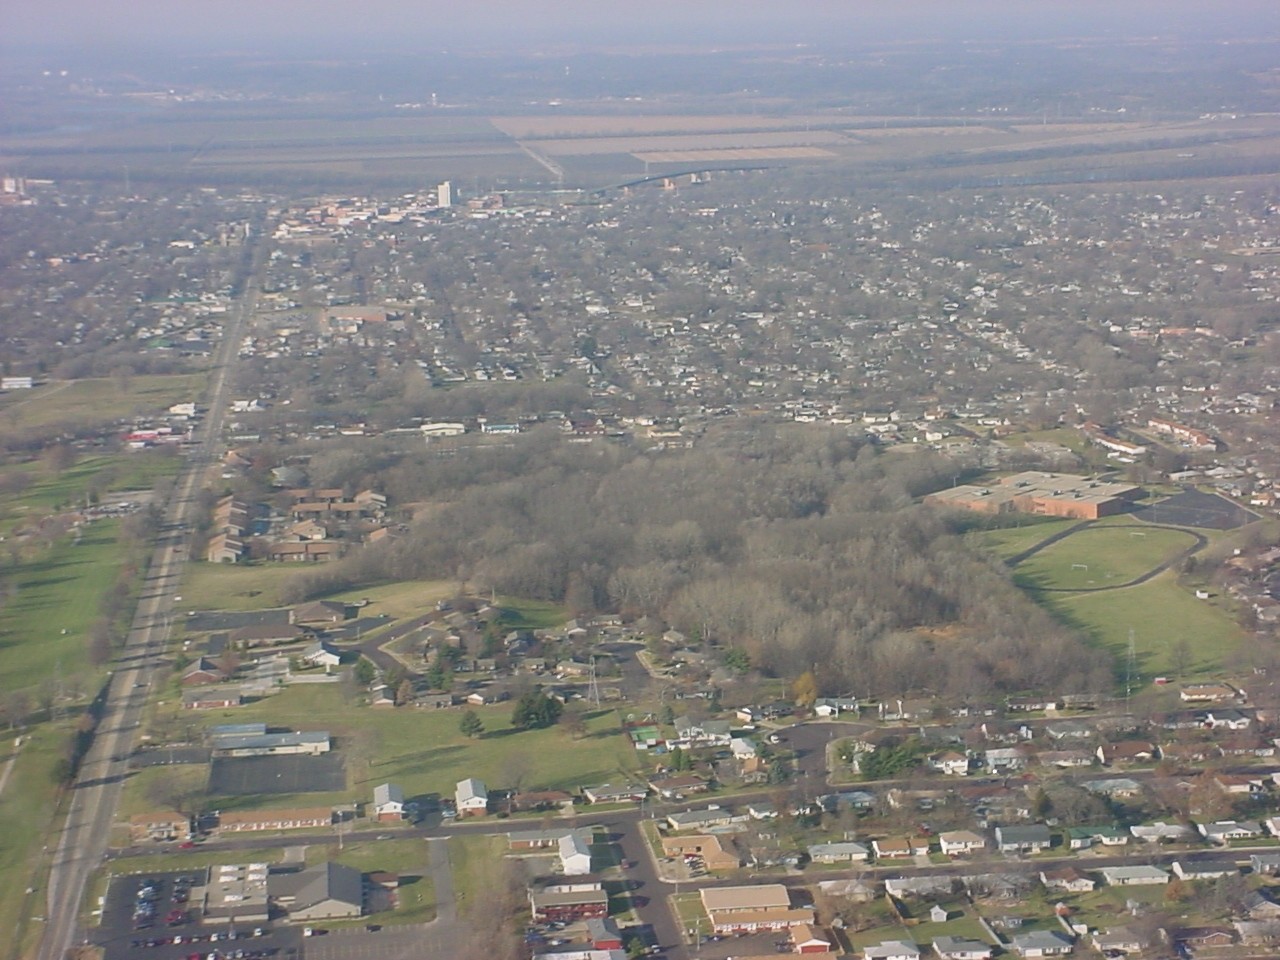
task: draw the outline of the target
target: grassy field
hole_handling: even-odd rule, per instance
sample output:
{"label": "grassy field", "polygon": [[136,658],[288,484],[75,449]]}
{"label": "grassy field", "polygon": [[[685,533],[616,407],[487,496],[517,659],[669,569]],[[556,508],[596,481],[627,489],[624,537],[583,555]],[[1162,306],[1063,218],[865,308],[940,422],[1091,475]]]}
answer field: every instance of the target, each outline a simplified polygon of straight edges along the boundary
{"label": "grassy field", "polygon": [[[293,578],[308,571],[291,564],[230,564],[192,563],[187,566],[182,589],[183,603],[188,609],[242,611],[260,610],[279,604],[284,586]],[[437,601],[452,596],[457,585],[448,581],[406,582],[342,591],[328,598],[348,601],[369,600],[371,604],[361,612],[370,616],[386,614],[393,620],[419,616],[431,610]]]}
{"label": "grassy field", "polygon": [[1141,529],[1113,526],[1093,526],[1077,531],[1034,554],[1015,568],[1015,583],[1027,590],[1088,590],[1127,583],[1171,560],[1184,550],[1194,545],[1197,539],[1188,532],[1157,528]]}
{"label": "grassy field", "polygon": [[13,426],[29,429],[54,426],[72,420],[82,429],[138,414],[162,411],[176,403],[197,400],[203,396],[209,377],[204,373],[170,375],[140,375],[124,379],[104,378],[51,382],[32,391],[13,392],[0,403],[0,409]]}
{"label": "grassy field", "polygon": [[[1118,664],[1124,661],[1132,628],[1138,670],[1145,679],[1161,675],[1209,676],[1218,674],[1249,638],[1227,611],[1207,601],[1199,600],[1177,583],[1175,572],[1168,571],[1136,587],[1077,594],[1040,594],[1040,599],[1056,616],[1085,633],[1114,656]],[[1184,642],[1189,655],[1186,664],[1178,664],[1177,651]]]}
{"label": "grassy field", "polygon": [[1056,520],[994,530],[982,531],[976,535],[982,545],[1001,558],[1007,560],[1024,552],[1078,522],[1073,520]]}
{"label": "grassy field", "polygon": [[502,864],[506,846],[505,838],[495,836],[469,835],[452,837],[449,841],[449,855],[455,899],[459,913],[463,916],[483,914],[488,892],[493,889],[498,879],[497,867]]}
{"label": "grassy field", "polygon": [[114,582],[119,557],[115,547],[118,522],[101,520],[86,527],[78,544],[70,540],[59,543],[37,560],[23,563],[14,574],[18,590],[0,610],[0,690],[28,689],[53,676],[60,664],[63,677],[79,676],[87,683],[93,675],[85,660],[86,637],[98,616],[96,602]]}
{"label": "grassy field", "polygon": [[47,516],[63,506],[74,504],[83,505],[92,491],[104,496],[117,491],[150,491],[161,478],[176,476],[182,464],[181,458],[161,451],[141,451],[123,455],[86,457],[59,473],[38,462],[11,465],[0,470],[4,480],[14,482],[14,492],[0,496],[0,535],[7,535],[24,524]]}
{"label": "grassy field", "polygon": [[[390,780],[401,785],[409,797],[432,793],[451,796],[457,781],[474,775],[493,788],[512,787],[518,780],[524,788],[575,789],[581,785],[607,782],[637,767],[633,749],[620,733],[619,716],[611,709],[588,714],[588,734],[577,741],[561,728],[519,731],[510,726],[511,704],[501,704],[476,708],[486,730],[478,739],[468,739],[458,731],[461,710],[424,711],[411,709],[379,710],[347,704],[336,685],[296,686],[259,703],[235,710],[210,711],[199,718],[205,724],[260,721],[279,727],[329,730],[346,756],[350,790],[342,794],[255,795],[225,799],[218,804],[225,809],[267,808],[369,799],[376,784]],[[146,802],[146,778],[158,775],[150,771],[139,772],[127,789],[121,815],[126,816]],[[179,721],[177,704],[172,701],[156,712],[155,724],[161,732]]]}
{"label": "grassy field", "polygon": [[[31,917],[44,911],[43,875],[47,868],[42,847],[54,833],[56,814],[51,771],[70,734],[70,721],[33,727],[20,750],[11,775],[0,799],[6,826],[0,833],[0,930],[6,931],[0,951],[0,957],[18,956],[20,948],[31,944],[41,931],[29,921]],[[0,765],[13,754],[12,741],[6,740],[0,751]]]}

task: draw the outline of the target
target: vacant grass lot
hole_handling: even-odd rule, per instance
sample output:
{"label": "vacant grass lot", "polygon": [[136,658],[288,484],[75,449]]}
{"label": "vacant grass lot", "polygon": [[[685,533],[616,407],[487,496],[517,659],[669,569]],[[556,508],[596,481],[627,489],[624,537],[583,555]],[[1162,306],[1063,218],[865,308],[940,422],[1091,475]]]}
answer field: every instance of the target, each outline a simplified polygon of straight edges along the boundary
{"label": "vacant grass lot", "polygon": [[1028,590],[1088,590],[1127,583],[1173,559],[1182,551],[1194,545],[1196,540],[1192,534],[1176,530],[1154,528],[1142,529],[1114,526],[1091,526],[1072,533],[1063,539],[1051,544],[1015,567],[1015,583]]}
{"label": "vacant grass lot", "polygon": [[1187,677],[1217,675],[1249,638],[1227,611],[1207,601],[1198,600],[1178,583],[1174,571],[1167,571],[1139,586],[1099,592],[1068,594],[1040,593],[1038,599],[1059,618],[1088,635],[1122,664],[1128,647],[1129,633],[1132,628],[1138,672],[1145,678],[1181,672],[1174,653],[1183,640],[1190,655],[1184,671]]}
{"label": "vacant grass lot", "polygon": [[126,379],[104,378],[51,382],[32,391],[14,391],[0,403],[0,409],[13,426],[28,429],[47,427],[73,421],[82,428],[105,424],[136,414],[162,411],[176,403],[197,400],[203,396],[209,377],[204,373],[189,374],[134,376]]}
{"label": "vacant grass lot", "polygon": [[86,527],[78,544],[70,539],[56,545],[36,561],[23,563],[14,574],[18,593],[0,609],[0,690],[28,689],[53,676],[60,664],[63,677],[87,673],[85,668],[86,636],[98,617],[97,601],[114,582],[119,556],[116,550],[117,521],[99,521]]}
{"label": "vacant grass lot", "polygon": [[[588,713],[588,734],[577,741],[561,728],[519,731],[510,727],[511,703],[475,708],[486,729],[481,737],[469,740],[457,730],[462,710],[374,709],[345,702],[338,684],[296,686],[259,703],[233,710],[209,711],[198,719],[205,724],[260,721],[286,729],[328,729],[345,752],[351,790],[344,794],[254,795],[221,799],[214,805],[229,809],[305,806],[370,799],[375,785],[389,780],[400,784],[408,797],[436,793],[451,797],[457,781],[474,775],[493,788],[511,787],[568,789],[610,781],[637,767],[633,749],[620,733],[619,717],[612,709]],[[127,815],[146,802],[146,779],[161,775],[142,770],[126,791]],[[157,711],[155,723],[162,731],[179,721],[177,704],[172,702]]]}

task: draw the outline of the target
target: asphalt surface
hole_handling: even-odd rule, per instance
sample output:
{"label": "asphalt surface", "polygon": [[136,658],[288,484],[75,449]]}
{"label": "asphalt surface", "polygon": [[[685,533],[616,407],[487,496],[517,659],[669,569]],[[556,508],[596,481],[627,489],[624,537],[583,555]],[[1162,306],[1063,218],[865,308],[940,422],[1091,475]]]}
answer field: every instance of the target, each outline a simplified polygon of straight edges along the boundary
{"label": "asphalt surface", "polygon": [[103,861],[127,768],[127,756],[131,753],[152,677],[169,635],[189,537],[195,518],[197,493],[207,468],[212,465],[228,401],[230,368],[244,328],[256,301],[256,288],[250,287],[231,314],[220,345],[206,416],[197,429],[198,445],[193,449],[165,507],[163,529],[156,542],[129,635],[108,686],[98,731],[73,786],[64,825],[52,843],[54,847],[46,891],[46,926],[37,955],[40,960],[60,960],[77,939],[77,915],[89,877]]}

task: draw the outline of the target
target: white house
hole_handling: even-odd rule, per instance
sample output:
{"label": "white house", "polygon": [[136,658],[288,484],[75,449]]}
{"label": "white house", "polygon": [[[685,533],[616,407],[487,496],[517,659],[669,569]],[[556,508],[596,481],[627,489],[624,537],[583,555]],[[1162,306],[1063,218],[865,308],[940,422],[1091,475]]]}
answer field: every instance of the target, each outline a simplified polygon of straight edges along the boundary
{"label": "white house", "polygon": [[1146,865],[1134,865],[1132,866],[1120,866],[1103,868],[1100,872],[1108,885],[1117,886],[1148,885],[1161,885],[1169,883],[1170,875],[1165,871],[1157,867]]}
{"label": "white house", "polygon": [[483,815],[487,812],[488,802],[487,786],[481,781],[474,778],[467,778],[457,783],[455,790],[455,802],[457,814],[461,816]]}
{"label": "white house", "polygon": [[560,837],[558,841],[558,850],[562,873],[568,876],[577,876],[589,874],[592,868],[591,856],[589,846],[583,838],[574,832]]}
{"label": "white house", "polygon": [[941,851],[944,855],[951,856],[963,855],[985,849],[986,845],[986,838],[979,834],[968,830],[945,831],[938,835]]}
{"label": "white house", "polygon": [[752,739],[743,737],[731,739],[730,747],[734,757],[740,760],[754,759],[757,755],[757,749],[756,745]]}
{"label": "white house", "polygon": [[992,947],[984,942],[948,936],[939,936],[934,939],[933,948],[943,960],[989,960],[993,952]]}
{"label": "white house", "polygon": [[886,941],[873,946],[867,946],[864,951],[864,957],[868,960],[919,960],[921,953],[920,949],[914,942],[906,941]]}
{"label": "white house", "polygon": [[303,663],[313,666],[323,666],[327,670],[338,665],[342,661],[339,654],[322,641],[316,641],[303,651],[299,658]]}
{"label": "white house", "polygon": [[379,821],[394,821],[403,820],[405,813],[405,805],[403,791],[399,785],[388,783],[384,783],[375,787],[373,797],[373,818]]}
{"label": "white house", "polygon": [[1073,952],[1073,942],[1065,934],[1054,931],[1045,931],[1041,930],[1012,936],[1013,949],[1022,957],[1035,958],[1067,955]]}

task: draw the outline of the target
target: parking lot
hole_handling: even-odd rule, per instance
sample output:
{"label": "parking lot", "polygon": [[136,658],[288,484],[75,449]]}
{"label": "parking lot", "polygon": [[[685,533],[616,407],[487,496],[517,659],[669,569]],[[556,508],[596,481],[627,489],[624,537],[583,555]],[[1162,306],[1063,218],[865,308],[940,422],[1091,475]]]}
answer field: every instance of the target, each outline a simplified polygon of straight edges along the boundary
{"label": "parking lot", "polygon": [[224,758],[215,759],[212,764],[209,779],[209,792],[216,796],[244,796],[258,794],[294,794],[312,792],[341,792],[347,788],[345,767],[340,753],[331,753],[319,756],[287,756]]}
{"label": "parking lot", "polygon": [[301,933],[298,929],[266,923],[229,924],[224,922],[205,924],[200,922],[199,909],[191,905],[191,892],[205,881],[204,870],[118,876],[110,883],[99,929],[92,940],[104,949],[104,960],[255,960],[278,957],[288,960],[297,956]]}

